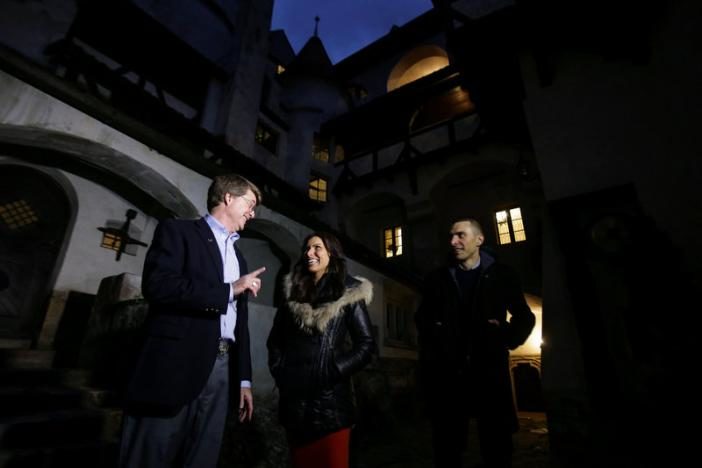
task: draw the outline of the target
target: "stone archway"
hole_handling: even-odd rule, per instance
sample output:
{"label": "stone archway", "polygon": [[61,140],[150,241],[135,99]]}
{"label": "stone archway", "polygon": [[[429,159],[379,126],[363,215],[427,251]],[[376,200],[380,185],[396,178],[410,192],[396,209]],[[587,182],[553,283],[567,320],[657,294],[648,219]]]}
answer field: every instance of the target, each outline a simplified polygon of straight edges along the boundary
{"label": "stone archway", "polygon": [[260,394],[271,394],[275,385],[269,372],[266,362],[267,351],[266,342],[273,323],[275,313],[282,300],[282,277],[290,271],[292,263],[299,259],[301,239],[297,237],[304,235],[297,229],[285,224],[284,218],[273,215],[273,219],[256,218],[248,222],[237,244],[241,249],[246,260],[250,271],[265,266],[267,270],[260,276],[263,286],[258,295],[249,297],[249,319],[248,323],[253,364],[253,378],[256,383],[256,392]]}
{"label": "stone archway", "polygon": [[[14,203],[14,198],[27,200],[26,206],[20,203],[19,209],[36,211],[38,220],[44,220],[46,211],[53,211],[54,217],[47,228],[42,226],[42,235],[53,236],[46,238],[38,236],[34,247],[23,244],[34,237],[23,232],[21,236],[10,231],[8,225],[0,233],[3,245],[0,257],[0,337],[45,340],[44,333],[38,337],[49,302],[49,297],[67,245],[66,232],[70,232],[75,215],[76,196],[71,185],[59,171],[71,173],[95,183],[123,197],[144,213],[156,218],[195,218],[200,214],[188,197],[160,173],[158,167],[150,167],[128,155],[104,144],[56,131],[38,128],[0,124],[0,175],[3,179],[0,189],[4,203]],[[13,176],[17,170],[33,172],[40,182],[27,182],[25,178]],[[5,182],[6,178],[25,181],[19,186]],[[33,277],[26,272],[29,267]]]}
{"label": "stone archway", "polygon": [[155,168],[146,165],[126,154],[100,143],[72,135],[45,129],[0,124],[0,154],[25,162],[65,170],[95,182],[119,194],[146,213],[157,218],[173,217],[182,218],[194,218],[199,216],[198,210],[187,197]]}
{"label": "stone archway", "polygon": [[3,164],[0,173],[0,273],[2,290],[0,290],[0,337],[7,338],[35,339],[44,317],[45,307],[55,268],[63,251],[65,237],[74,217],[74,208],[67,193],[54,178],[39,170],[28,166]]}
{"label": "stone archway", "polygon": [[248,223],[243,233],[240,243],[250,270],[265,266],[266,270],[261,277],[266,285],[257,298],[250,298],[251,302],[273,307],[278,306],[282,292],[281,288],[283,276],[289,272],[294,262],[299,258],[301,240],[291,233],[286,227],[266,219],[256,218]]}
{"label": "stone archway", "polygon": [[520,411],[537,412],[541,412],[545,411],[541,381],[541,376],[539,368],[532,362],[526,361],[518,362],[512,369],[512,373],[515,391],[515,396],[517,407]]}

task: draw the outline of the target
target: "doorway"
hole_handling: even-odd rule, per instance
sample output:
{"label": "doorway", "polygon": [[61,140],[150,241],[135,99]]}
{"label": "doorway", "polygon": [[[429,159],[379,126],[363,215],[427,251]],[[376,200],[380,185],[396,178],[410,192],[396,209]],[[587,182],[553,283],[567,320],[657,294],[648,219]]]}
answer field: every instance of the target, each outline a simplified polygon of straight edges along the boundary
{"label": "doorway", "polygon": [[0,165],[0,338],[34,339],[38,333],[42,323],[55,267],[62,250],[66,233],[72,218],[71,204],[63,188],[49,175],[28,166],[12,165]]}

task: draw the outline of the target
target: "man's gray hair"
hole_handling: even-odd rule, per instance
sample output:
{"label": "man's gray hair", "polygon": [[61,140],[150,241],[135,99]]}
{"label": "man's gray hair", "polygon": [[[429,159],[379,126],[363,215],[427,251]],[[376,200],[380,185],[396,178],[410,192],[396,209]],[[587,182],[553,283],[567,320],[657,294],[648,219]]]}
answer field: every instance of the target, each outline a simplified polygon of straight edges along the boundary
{"label": "man's gray hair", "polygon": [[244,196],[249,188],[254,194],[256,198],[256,205],[260,204],[262,200],[262,195],[260,189],[252,182],[242,176],[235,174],[216,175],[208,189],[207,202],[207,209],[210,211],[224,200],[225,194],[229,193],[235,196]]}

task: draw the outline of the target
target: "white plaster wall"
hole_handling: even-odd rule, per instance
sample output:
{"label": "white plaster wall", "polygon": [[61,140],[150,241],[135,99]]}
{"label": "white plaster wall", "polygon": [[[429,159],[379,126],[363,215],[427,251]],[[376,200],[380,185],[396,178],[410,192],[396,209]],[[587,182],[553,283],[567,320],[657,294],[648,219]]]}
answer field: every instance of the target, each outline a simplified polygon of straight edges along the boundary
{"label": "white plaster wall", "polygon": [[37,128],[60,132],[95,142],[118,151],[155,170],[172,183],[197,207],[206,207],[206,189],[209,184],[209,179],[187,168],[136,140],[35,88],[0,70],[0,124]]}
{"label": "white plaster wall", "polygon": [[[92,294],[96,294],[101,280],[105,277],[121,274],[125,272],[141,276],[146,248],[138,246],[135,255],[123,254],[119,262],[115,260],[117,252],[100,247],[103,233],[96,228],[104,226],[108,220],[124,221],[127,209],[137,210],[137,216],[130,224],[141,231],[139,240],[150,243],[157,220],[141,213],[139,209],[115,193],[89,180],[62,170],[58,170],[72,188],[76,197],[76,214],[74,223],[64,240],[66,247],[61,264],[56,266],[57,273],[52,290],[69,290]],[[15,158],[0,156],[0,163],[26,165],[40,170],[44,170],[50,175],[56,169],[34,164],[27,164]]]}
{"label": "white plaster wall", "polygon": [[146,248],[138,247],[136,256],[123,254],[119,261],[114,260],[117,252],[100,247],[102,233],[97,227],[105,226],[106,220],[125,220],[126,209],[134,209],[138,213],[131,225],[141,230],[141,240],[150,244],[156,220],[143,214],[135,207],[118,195],[99,185],[78,176],[61,171],[73,186],[78,198],[76,220],[72,231],[68,237],[68,246],[53,289],[58,290],[72,290],[96,295],[101,280],[105,277],[121,274],[125,272],[141,276]]}
{"label": "white plaster wall", "polygon": [[270,332],[276,311],[275,307],[250,302],[249,307],[249,327],[251,348],[252,370],[252,387],[257,394],[268,393],[272,392],[275,385],[274,381],[268,369],[268,353],[266,345],[267,338]]}
{"label": "white plaster wall", "polygon": [[[102,144],[122,153],[160,173],[178,188],[204,214],[206,205],[206,195],[209,179],[184,167],[163,155],[74,108],[48,95],[0,70],[0,124],[44,129],[64,133]],[[139,257],[124,255],[119,263],[114,260],[114,253],[99,247],[101,233],[96,228],[104,225],[107,219],[124,219],[126,210],[134,207],[121,197],[98,185],[75,175],[66,173],[78,195],[78,214],[65,257],[53,289],[68,289],[94,294],[102,278],[124,272],[140,275],[143,263],[144,248],[139,248]],[[143,231],[143,241],[150,243],[155,222],[141,214],[132,222]]]}
{"label": "white plaster wall", "polygon": [[256,211],[256,218],[268,220],[277,225],[284,226],[287,231],[299,241],[297,245],[301,245],[303,238],[312,232],[310,228],[295,221],[280,213],[271,210],[265,206],[260,206]]}

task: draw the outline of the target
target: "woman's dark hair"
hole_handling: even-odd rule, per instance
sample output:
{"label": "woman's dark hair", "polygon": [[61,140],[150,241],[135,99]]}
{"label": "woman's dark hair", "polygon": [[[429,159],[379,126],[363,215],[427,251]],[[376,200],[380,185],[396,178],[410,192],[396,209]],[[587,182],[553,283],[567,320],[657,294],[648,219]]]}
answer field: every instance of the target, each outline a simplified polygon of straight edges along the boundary
{"label": "woman's dark hair", "polygon": [[[346,264],[341,244],[335,236],[327,232],[314,232],[306,237],[303,241],[301,255],[293,267],[291,282],[292,283],[290,299],[297,302],[303,302],[315,305],[336,300],[344,293],[347,273]],[[319,237],[330,255],[327,271],[317,285],[314,281],[314,275],[309,272],[306,253],[309,240],[314,237]]]}

